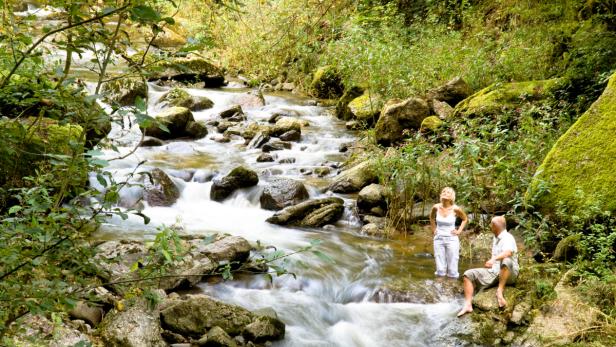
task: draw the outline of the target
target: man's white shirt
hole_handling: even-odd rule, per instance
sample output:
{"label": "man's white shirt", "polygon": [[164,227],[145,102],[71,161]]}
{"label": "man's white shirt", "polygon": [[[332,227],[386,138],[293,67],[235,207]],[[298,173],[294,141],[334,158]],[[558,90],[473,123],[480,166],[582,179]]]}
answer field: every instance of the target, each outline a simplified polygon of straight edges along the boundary
{"label": "man's white shirt", "polygon": [[[498,237],[494,236],[493,238],[492,253],[492,258],[502,253],[507,250],[510,250],[512,253],[512,258],[514,265],[516,271],[518,266],[517,259],[517,253],[518,251],[516,242],[514,237],[506,230],[504,230],[499,233]],[[499,273],[501,266],[501,260],[496,260],[492,266],[491,271],[495,273]]]}

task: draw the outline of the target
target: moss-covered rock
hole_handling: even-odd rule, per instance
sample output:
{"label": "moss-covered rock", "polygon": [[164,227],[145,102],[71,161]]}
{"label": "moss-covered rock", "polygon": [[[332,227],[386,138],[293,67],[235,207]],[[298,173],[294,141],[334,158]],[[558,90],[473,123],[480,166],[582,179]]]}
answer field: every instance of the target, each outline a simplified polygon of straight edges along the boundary
{"label": "moss-covered rock", "polygon": [[437,116],[429,116],[422,121],[421,125],[420,130],[426,132],[435,132],[439,127],[443,125],[443,121]]}
{"label": "moss-covered rock", "polygon": [[166,48],[177,48],[185,45],[187,41],[186,38],[170,28],[164,27],[162,31],[158,33],[152,42],[152,45],[156,47],[165,49]]}
{"label": "moss-covered rock", "polygon": [[137,98],[139,97],[143,99],[147,98],[147,85],[141,78],[127,77],[112,80],[103,84],[100,92],[104,95],[103,100],[108,103],[112,104],[116,104],[120,106],[130,106],[134,105]]}
{"label": "moss-covered rock", "polygon": [[206,87],[219,87],[223,85],[225,80],[222,70],[204,58],[194,57],[179,57],[161,61],[152,65],[148,70],[149,76],[149,80],[171,80],[179,82],[195,83],[196,82],[204,82]]}
{"label": "moss-covered rock", "polygon": [[165,140],[178,138],[188,136],[186,129],[189,124],[195,121],[190,110],[184,107],[172,107],[154,116],[157,122],[165,126],[169,130],[167,131],[160,128],[158,124],[152,124],[140,130],[146,135]]}
{"label": "moss-covered rock", "polygon": [[384,101],[378,94],[367,91],[360,96],[352,100],[348,105],[348,109],[351,115],[351,117],[365,124],[371,125],[376,123],[383,107]]}
{"label": "moss-covered rock", "polygon": [[214,180],[210,192],[210,198],[215,201],[222,201],[231,195],[236,189],[245,188],[257,185],[259,181],[258,175],[253,171],[240,166],[235,168],[226,176],[218,180]]}
{"label": "moss-covered rock", "polygon": [[326,99],[333,98],[337,98],[341,96],[344,89],[341,78],[337,70],[331,66],[325,66],[317,69],[314,73],[312,82],[310,86],[312,91],[316,97]]}
{"label": "moss-covered rock", "polygon": [[608,84],[602,95],[591,106],[555,144],[546,157],[534,176],[525,198],[534,206],[542,212],[548,214],[555,212],[560,207],[564,208],[570,215],[578,215],[582,217],[592,217],[586,212],[591,207],[596,207],[600,210],[607,211],[616,211],[616,176],[613,171],[616,166],[616,147],[614,143],[614,134],[616,134],[616,73],[610,79]]}
{"label": "moss-covered rock", "polygon": [[545,99],[552,95],[563,86],[563,79],[550,79],[543,80],[507,83],[495,83],[481,90],[459,103],[454,110],[454,116],[465,116],[494,115],[505,110],[509,110],[518,107],[526,101],[537,101]]}
{"label": "moss-covered rock", "polygon": [[349,169],[344,171],[339,175],[337,176],[329,187],[329,190],[338,193],[349,193],[358,192],[363,188],[372,183],[378,183],[378,177],[375,168],[375,162],[371,160],[367,160]]}
{"label": "moss-covered rock", "polygon": [[173,88],[168,92],[161,97],[160,101],[166,103],[170,106],[177,107],[184,107],[189,109],[192,111],[200,111],[206,109],[212,108],[214,106],[214,102],[207,97],[197,96],[191,96],[186,90],[178,88]]}
{"label": "moss-covered rock", "polygon": [[347,121],[353,118],[353,116],[351,112],[348,107],[349,103],[356,98],[362,95],[364,91],[364,89],[358,86],[354,86],[349,88],[345,89],[344,93],[336,103],[335,114],[337,118]]}

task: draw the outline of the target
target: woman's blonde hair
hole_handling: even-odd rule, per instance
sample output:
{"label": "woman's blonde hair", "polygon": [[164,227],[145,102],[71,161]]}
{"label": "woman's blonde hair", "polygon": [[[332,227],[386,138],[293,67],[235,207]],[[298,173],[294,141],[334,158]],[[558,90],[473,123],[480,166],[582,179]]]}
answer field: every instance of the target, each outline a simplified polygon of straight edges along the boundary
{"label": "woman's blonde hair", "polygon": [[453,188],[449,187],[444,187],[446,188],[443,188],[440,195],[440,199],[447,198],[445,199],[449,199],[453,202],[451,203],[455,203],[456,195],[456,194]]}

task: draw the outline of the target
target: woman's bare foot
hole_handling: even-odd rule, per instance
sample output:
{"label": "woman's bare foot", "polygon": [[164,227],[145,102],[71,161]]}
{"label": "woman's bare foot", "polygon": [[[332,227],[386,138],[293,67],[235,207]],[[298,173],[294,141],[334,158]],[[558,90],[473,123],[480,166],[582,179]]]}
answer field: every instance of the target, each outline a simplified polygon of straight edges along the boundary
{"label": "woman's bare foot", "polygon": [[473,312],[473,309],[471,304],[465,304],[463,308],[458,312],[457,317],[460,317],[466,314],[466,313],[470,313]]}
{"label": "woman's bare foot", "polygon": [[496,295],[498,302],[499,308],[503,308],[507,306],[507,302],[504,297],[502,291],[497,290]]}

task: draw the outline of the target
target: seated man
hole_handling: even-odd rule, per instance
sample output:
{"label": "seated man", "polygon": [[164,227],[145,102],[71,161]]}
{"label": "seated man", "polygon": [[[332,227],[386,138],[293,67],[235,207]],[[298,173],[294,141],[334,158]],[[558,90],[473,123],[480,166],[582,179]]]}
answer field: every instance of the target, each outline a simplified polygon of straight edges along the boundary
{"label": "seated man", "polygon": [[465,305],[458,314],[458,317],[473,311],[472,304],[474,289],[480,290],[498,285],[496,295],[498,302],[500,308],[505,307],[507,303],[503,295],[506,284],[513,284],[517,278],[519,270],[517,259],[517,246],[514,238],[506,229],[506,220],[502,215],[492,218],[490,226],[493,234],[492,256],[485,264],[485,268],[480,268],[470,269],[465,272],[463,277],[464,285]]}

